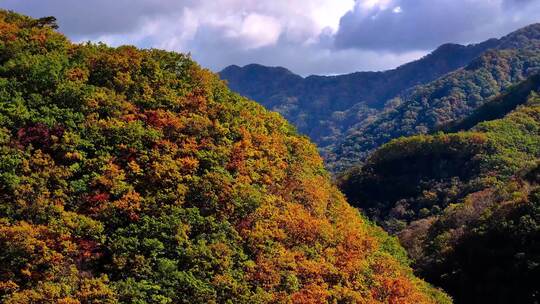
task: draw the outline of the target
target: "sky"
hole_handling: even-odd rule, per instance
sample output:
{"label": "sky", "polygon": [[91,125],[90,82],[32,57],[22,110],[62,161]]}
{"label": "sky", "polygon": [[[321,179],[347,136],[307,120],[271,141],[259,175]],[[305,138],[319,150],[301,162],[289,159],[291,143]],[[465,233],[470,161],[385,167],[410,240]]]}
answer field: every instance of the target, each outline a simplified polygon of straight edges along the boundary
{"label": "sky", "polygon": [[60,30],[75,42],[101,41],[113,46],[127,44],[145,48],[157,48],[188,53],[203,66],[218,71],[231,64],[242,65],[255,63],[272,66],[283,66],[300,75],[331,75],[360,71],[389,69],[421,57],[444,43],[473,43],[496,37],[500,37],[528,24],[540,22],[540,0],[90,0],[0,0],[0,7],[35,17],[52,16],[57,17]]}

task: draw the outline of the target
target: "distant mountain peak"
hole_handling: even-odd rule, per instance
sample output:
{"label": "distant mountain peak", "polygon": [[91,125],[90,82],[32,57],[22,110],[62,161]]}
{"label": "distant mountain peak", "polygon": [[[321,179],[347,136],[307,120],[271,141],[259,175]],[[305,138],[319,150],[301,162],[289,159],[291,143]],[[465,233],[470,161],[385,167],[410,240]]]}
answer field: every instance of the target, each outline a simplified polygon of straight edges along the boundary
{"label": "distant mountain peak", "polygon": [[288,69],[280,66],[267,66],[259,64],[252,63],[252,64],[245,65],[241,67],[237,65],[232,65],[228,66],[221,71],[220,74],[234,73],[244,71],[248,72],[275,73],[273,74],[279,73],[293,75],[300,77],[302,77],[294,73]]}
{"label": "distant mountain peak", "polygon": [[239,70],[243,68],[237,65],[233,64],[234,65],[230,65],[226,67],[221,71],[223,72],[228,71]]}
{"label": "distant mountain peak", "polygon": [[269,109],[279,111],[303,133],[309,136],[322,147],[332,144],[338,136],[342,136],[348,127],[358,122],[358,108],[367,107],[374,109],[382,109],[388,100],[417,85],[427,83],[464,66],[486,50],[497,46],[498,40],[494,39],[479,44],[465,45],[449,43],[442,45],[427,56],[401,66],[395,69],[382,72],[359,72],[330,76],[309,76],[304,78],[283,67],[270,67],[257,64],[250,64],[243,67],[231,66],[220,72],[220,76],[228,82],[231,89],[262,104]]}
{"label": "distant mountain peak", "polygon": [[431,54],[447,51],[457,50],[458,49],[462,49],[466,47],[465,45],[454,43],[445,43],[436,48]]}
{"label": "distant mountain peak", "polygon": [[505,36],[500,39],[500,49],[513,48],[521,48],[540,47],[540,23],[535,23],[517,30]]}
{"label": "distant mountain peak", "polygon": [[[531,24],[499,39],[493,38],[480,43],[464,45],[453,43],[445,43],[426,56],[388,71],[380,72],[358,72],[334,76],[311,76],[303,78],[284,68],[249,65],[234,70],[228,69],[219,74],[228,81],[231,88],[241,94],[257,101],[269,109],[280,112],[302,132],[313,140],[326,152],[341,144],[351,151],[351,162],[359,161],[358,155],[366,156],[371,149],[391,139],[394,135],[374,140],[369,149],[356,144],[361,134],[367,134],[363,128],[369,125],[376,132],[388,135],[370,123],[382,115],[386,104],[410,104],[411,108],[403,112],[403,116],[396,121],[390,113],[385,117],[388,126],[396,126],[396,133],[412,134],[429,131],[433,123],[447,123],[456,117],[461,118],[493,95],[505,89],[509,84],[519,81],[540,69],[531,54],[540,54],[540,24]],[[335,159],[344,159],[345,152],[333,151],[326,155],[328,162],[336,162],[330,154],[338,155]],[[426,125],[415,125],[418,116],[423,121]],[[464,88],[454,90],[456,80]],[[430,112],[437,107],[446,109],[438,112]],[[418,99],[410,97],[413,92]],[[355,147],[363,151],[356,153]],[[424,99],[425,103],[415,104]],[[508,71],[508,66],[516,69]],[[424,117],[429,112],[430,117]],[[497,74],[492,71],[503,72]]]}
{"label": "distant mountain peak", "polygon": [[532,33],[533,32],[540,32],[540,22],[536,23],[534,23],[523,27],[517,30],[510,34],[511,35],[515,33],[526,32]]}

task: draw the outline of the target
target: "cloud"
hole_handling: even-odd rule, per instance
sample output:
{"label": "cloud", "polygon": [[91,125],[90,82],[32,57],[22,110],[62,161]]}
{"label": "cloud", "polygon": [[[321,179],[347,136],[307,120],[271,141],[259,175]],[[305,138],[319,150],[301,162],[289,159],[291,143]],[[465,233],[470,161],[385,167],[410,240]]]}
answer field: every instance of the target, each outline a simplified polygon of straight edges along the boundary
{"label": "cloud", "polygon": [[56,16],[63,31],[68,35],[77,37],[82,36],[96,36],[106,34],[125,34],[137,29],[141,29],[145,22],[151,19],[167,16],[176,12],[181,11],[185,7],[196,1],[190,0],[181,0],[177,1],[171,0],[144,1],[132,0],[94,0],[90,1],[72,0],[1,0],[0,6],[36,17],[52,15]]}
{"label": "cloud", "polygon": [[[322,49],[318,51],[314,45],[321,47],[321,39],[337,31],[340,17],[354,5],[354,0],[311,0],[301,1],[279,0],[268,1],[248,0],[97,0],[90,1],[72,0],[1,0],[0,6],[36,17],[52,15],[57,17],[61,30],[75,41],[102,41],[111,45],[132,44],[142,47],[151,47],[184,52],[190,52],[205,66],[218,70],[230,64],[239,64],[245,62],[274,63],[286,66],[296,66],[304,73],[318,73],[316,66],[301,65],[303,50],[318,57],[327,51]],[[284,61],[278,63],[272,58],[280,58]]]}
{"label": "cloud", "polygon": [[[247,44],[253,43],[256,35],[257,40],[263,38],[270,39],[270,42],[275,42],[280,34],[298,42],[315,37],[325,28],[337,29],[340,17],[353,6],[355,0],[319,0],[297,1],[280,0],[270,1],[246,0],[97,0],[90,1],[72,0],[1,0],[0,6],[36,17],[47,15],[56,15],[62,30],[67,34],[78,39],[137,33],[145,37],[145,27],[163,23],[164,34],[172,32],[164,26],[184,25],[184,19],[189,18],[195,27],[213,27],[221,29],[221,33],[233,39],[245,37]],[[146,31],[146,35],[157,33]]]}
{"label": "cloud", "polygon": [[271,1],[249,0],[59,0],[0,0],[0,6],[36,17],[53,15],[58,18],[61,31],[75,41],[102,41],[112,45],[131,44],[146,48],[158,48],[191,53],[194,58],[203,65],[217,71],[230,64],[242,65],[252,63],[284,66],[302,75],[317,74],[334,74],[365,70],[380,70],[390,68],[419,57],[440,44],[447,42],[463,43],[480,41],[495,36],[499,36],[532,22],[540,16],[540,5],[538,0],[355,0],[275,0]]}
{"label": "cloud", "polygon": [[[196,43],[190,47],[193,58],[199,62],[204,62],[209,66],[224,67],[224,63],[233,63],[241,66],[253,63],[257,63],[269,66],[283,66],[294,72],[304,76],[315,74],[320,75],[328,75],[349,73],[355,71],[370,70],[368,71],[390,69],[404,63],[409,62],[425,55],[425,51],[418,51],[406,52],[399,54],[351,49],[338,50],[322,47],[318,44],[299,45],[280,41],[276,44],[250,50],[246,52],[239,52],[228,43],[215,40],[215,34],[201,31],[195,39]],[[220,52],[214,52],[217,48]]]}
{"label": "cloud", "polygon": [[262,15],[257,13],[250,13],[243,16],[236,16],[219,22],[215,22],[211,25],[219,32],[222,28],[226,29],[223,32],[225,38],[236,42],[246,50],[253,49],[275,44],[278,40],[282,32],[282,26],[278,19],[271,16]]}
{"label": "cloud", "polygon": [[335,47],[342,49],[349,48],[398,52],[432,49],[443,43],[452,42],[464,43],[477,42],[491,37],[500,36],[527,24],[540,21],[540,8],[539,1],[528,0],[379,0],[358,0],[353,9],[348,12],[341,18],[339,29],[335,38]]}

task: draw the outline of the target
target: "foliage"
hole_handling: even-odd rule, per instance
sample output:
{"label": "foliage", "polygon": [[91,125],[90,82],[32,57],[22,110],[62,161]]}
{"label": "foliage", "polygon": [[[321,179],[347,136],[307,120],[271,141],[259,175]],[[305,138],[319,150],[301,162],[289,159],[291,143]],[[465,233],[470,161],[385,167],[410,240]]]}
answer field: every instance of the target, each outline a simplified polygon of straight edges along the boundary
{"label": "foliage", "polygon": [[294,74],[283,68],[268,67],[252,64],[244,67],[230,66],[220,72],[220,76],[227,81],[231,88],[243,95],[258,101],[266,107],[279,112],[297,127],[300,132],[309,136],[318,146],[323,148],[334,144],[346,136],[347,130],[358,123],[370,121],[385,104],[389,100],[410,88],[419,84],[425,84],[466,65],[474,58],[488,49],[494,47],[499,43],[495,38],[479,44],[465,46],[454,44],[444,44],[425,57],[392,70],[381,72],[362,72],[333,76],[311,76],[304,78]]}
{"label": "foliage", "polygon": [[444,126],[440,129],[446,132],[457,132],[463,130],[467,130],[484,121],[488,121],[503,118],[506,114],[510,112],[527,100],[528,95],[535,90],[540,82],[540,74],[536,74],[524,81],[508,89],[506,93],[500,95],[479,107],[468,116],[458,121],[453,121],[447,125]]}
{"label": "foliage", "polygon": [[185,55],[155,50],[141,50],[128,46],[113,48],[100,44],[73,44],[55,31],[53,18],[36,20],[3,10],[0,14],[0,257],[0,298],[3,303],[432,303],[450,303],[446,295],[413,276],[403,251],[396,241],[361,217],[332,184],[315,147],[304,137],[299,136],[283,118],[231,92],[217,76],[201,68]]}
{"label": "foliage", "polygon": [[[417,263],[422,276],[438,286],[443,286],[455,299],[457,303],[476,303],[480,302],[501,303],[537,303],[540,290],[537,283],[540,277],[540,246],[539,242],[540,232],[540,187],[536,184],[530,185],[528,181],[520,180],[514,183],[505,184],[502,188],[490,189],[469,195],[462,204],[447,209],[429,230],[422,245],[425,251]],[[414,229],[405,232],[411,235],[416,233]]]}
{"label": "foliage", "polygon": [[538,213],[540,138],[540,98],[535,91],[540,89],[540,77],[533,76],[506,94],[495,99],[498,105],[482,107],[469,121],[477,120],[481,117],[499,117],[505,108],[511,110],[503,118],[481,122],[469,130],[455,133],[413,136],[392,141],[375,152],[362,167],[357,167],[338,178],[340,185],[352,204],[362,208],[370,218],[383,225],[386,230],[398,235],[402,244],[407,250],[419,275],[435,285],[443,287],[459,303],[489,302],[494,303],[535,303],[540,291],[536,282],[540,279]]}
{"label": "foliage", "polygon": [[457,122],[467,117],[484,104],[492,102],[497,96],[540,71],[540,24],[534,24],[510,34],[500,39],[496,48],[486,51],[463,68],[442,77],[430,83],[418,86],[404,93],[397,97],[397,102],[386,107],[373,119],[367,123],[362,122],[348,130],[347,136],[337,141],[333,147],[326,149],[325,154],[330,169],[338,172],[349,167],[359,161],[363,161],[377,148],[396,138],[418,134],[426,134],[440,129],[449,124]]}
{"label": "foliage", "polygon": [[445,44],[424,58],[386,72],[363,72],[334,76],[311,76],[303,78],[283,68],[272,68],[255,65],[249,65],[242,68],[235,66],[228,67],[220,73],[233,90],[259,101],[266,107],[280,112],[304,134],[308,135],[320,148],[329,169],[334,172],[341,172],[366,159],[376,148],[398,137],[435,132],[451,123],[456,123],[469,116],[473,111],[519,82],[540,71],[540,24],[533,24],[499,39],[491,39],[479,44],[464,46],[452,44]]}

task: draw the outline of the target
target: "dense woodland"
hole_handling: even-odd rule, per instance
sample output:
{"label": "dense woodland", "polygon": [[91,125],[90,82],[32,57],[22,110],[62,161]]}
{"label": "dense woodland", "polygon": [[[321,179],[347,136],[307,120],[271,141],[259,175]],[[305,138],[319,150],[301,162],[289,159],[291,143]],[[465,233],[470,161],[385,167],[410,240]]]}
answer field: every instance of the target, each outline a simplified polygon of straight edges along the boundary
{"label": "dense woodland", "polygon": [[315,147],[280,116],[230,91],[217,75],[201,68],[186,55],[156,50],[141,50],[128,46],[112,48],[102,44],[73,44],[55,30],[54,18],[34,19],[0,10],[0,302],[5,303],[262,303],[451,303],[450,298],[413,275],[406,253],[399,243],[352,208],[333,184]]}
{"label": "dense woodland", "polygon": [[[479,123],[469,130],[453,133],[415,136],[392,141],[375,152],[363,166],[352,169],[340,177],[341,187],[353,205],[359,207],[371,218],[399,237],[412,259],[418,274],[446,290],[460,303],[537,303],[540,291],[540,179],[540,98],[537,93],[540,88],[540,77],[534,76],[495,100],[495,106],[482,106],[462,126],[470,125],[476,118]],[[480,122],[481,118],[501,116],[503,109],[508,109],[504,118]]]}
{"label": "dense woodland", "polygon": [[[532,25],[504,37],[469,46],[446,44],[422,59],[387,72],[361,73],[331,77],[312,76],[304,78],[283,69],[254,65],[227,68],[218,75],[200,67],[188,55],[158,50],[141,50],[131,46],[114,48],[97,43],[74,44],[58,32],[54,17],[36,19],[0,10],[0,303],[38,303],[160,303],[536,303],[540,302],[540,26]],[[326,162],[308,137],[318,143]],[[261,106],[227,87],[259,101]],[[325,167],[339,173],[332,176]]]}
{"label": "dense woodland", "polygon": [[419,84],[424,84],[434,80],[447,73],[464,66],[481,53],[496,46],[499,41],[492,39],[480,44],[465,46],[454,44],[443,45],[427,56],[419,60],[386,72],[359,72],[345,75],[331,76],[311,76],[303,78],[281,67],[267,67],[253,64],[243,67],[231,66],[220,72],[220,76],[227,81],[231,89],[259,102],[269,109],[279,112],[297,127],[300,132],[307,135],[320,147],[331,145],[344,136],[349,128],[361,121],[368,120],[383,107],[388,100],[407,89]]}
{"label": "dense woodland", "polygon": [[446,44],[422,59],[385,72],[363,72],[331,77],[311,76],[304,79],[281,68],[269,68],[253,65],[242,68],[231,66],[220,73],[233,89],[260,102],[268,108],[280,112],[296,126],[300,132],[307,135],[318,144],[330,170],[337,173],[365,159],[377,148],[392,139],[404,136],[429,133],[457,120],[464,119],[477,108],[515,84],[540,71],[540,23],[519,30],[499,39],[491,39],[479,44],[466,46]]}
{"label": "dense woodland", "polygon": [[[337,183],[351,204],[390,233],[397,236],[407,252],[417,275],[448,292],[456,303],[539,303],[540,295],[540,113],[540,24],[533,24],[499,39],[491,39],[481,44],[467,46],[445,45],[426,57],[391,71],[380,73],[357,73],[343,76],[302,78],[280,68],[267,68],[259,66],[231,67],[220,73],[234,89],[247,96],[254,96],[266,106],[282,113],[302,131],[319,144],[328,168],[337,173]],[[390,75],[402,75],[396,78],[383,78]]]}
{"label": "dense woodland", "polygon": [[[514,49],[490,50],[473,61],[466,67],[439,79],[429,84],[416,87],[404,95],[395,99],[395,104],[385,109],[374,119],[368,123],[363,122],[349,130],[349,134],[344,139],[340,139],[330,150],[328,157],[329,164],[338,171],[348,167],[359,160],[363,160],[378,147],[394,138],[413,135],[430,133],[448,124],[465,118],[476,109],[511,87],[540,71],[540,40],[532,39],[511,47],[521,47]],[[529,28],[534,31],[534,37],[540,38],[540,25]]]}

